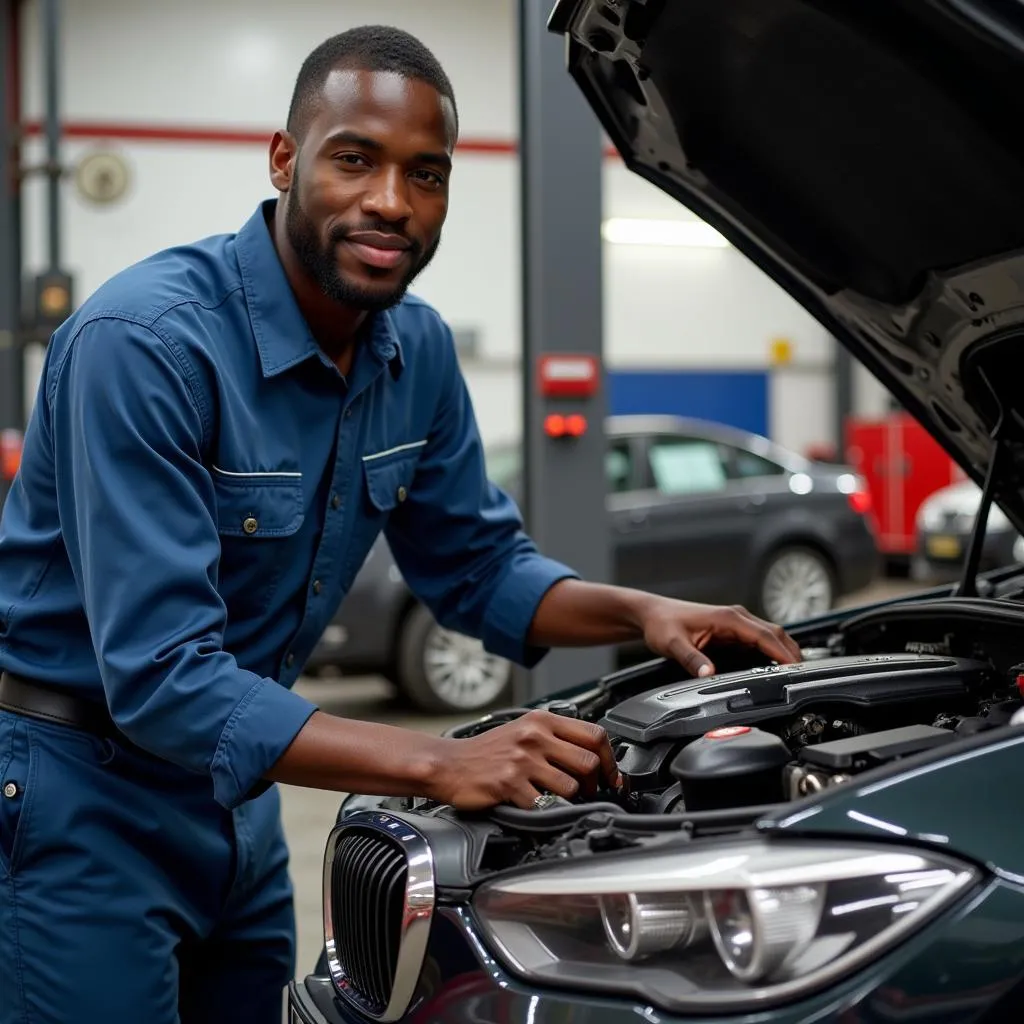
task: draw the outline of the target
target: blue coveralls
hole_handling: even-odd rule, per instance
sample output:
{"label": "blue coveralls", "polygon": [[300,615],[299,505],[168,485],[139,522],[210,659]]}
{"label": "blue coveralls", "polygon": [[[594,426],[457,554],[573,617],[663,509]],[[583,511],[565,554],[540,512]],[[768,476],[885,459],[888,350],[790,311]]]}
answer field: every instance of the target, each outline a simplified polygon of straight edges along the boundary
{"label": "blue coveralls", "polygon": [[537,554],[510,499],[487,482],[478,429],[448,328],[429,305],[412,297],[374,320],[347,381],[317,347],[293,298],[270,237],[273,200],[261,205],[240,232],[161,252],[107,281],[53,336],[25,441],[22,468],[5,506],[0,534],[0,668],[105,701],[128,745],[0,711],[0,1023],[170,1024],[180,1020],[278,1024],[282,988],[294,973],[293,911],[277,789],[260,781],[315,709],[290,688],[382,529],[409,585],[444,624],[478,637],[497,654],[531,665],[544,653],[524,642],[532,615],[545,591],[572,571]]}

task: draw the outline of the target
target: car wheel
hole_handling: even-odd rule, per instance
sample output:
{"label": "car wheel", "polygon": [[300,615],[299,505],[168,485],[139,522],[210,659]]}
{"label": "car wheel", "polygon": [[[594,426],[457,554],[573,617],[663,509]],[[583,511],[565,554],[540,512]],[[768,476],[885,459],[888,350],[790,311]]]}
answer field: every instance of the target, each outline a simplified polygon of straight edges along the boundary
{"label": "car wheel", "polygon": [[792,546],[776,550],[766,560],[758,581],[757,602],[759,613],[772,622],[785,624],[815,617],[832,609],[835,598],[835,581],[833,569],[824,556],[811,548]]}
{"label": "car wheel", "polygon": [[418,604],[406,616],[400,636],[398,663],[399,686],[407,697],[422,710],[456,714],[480,711],[508,699],[512,684],[512,666],[510,662],[487,652],[479,641],[441,627],[425,606]]}

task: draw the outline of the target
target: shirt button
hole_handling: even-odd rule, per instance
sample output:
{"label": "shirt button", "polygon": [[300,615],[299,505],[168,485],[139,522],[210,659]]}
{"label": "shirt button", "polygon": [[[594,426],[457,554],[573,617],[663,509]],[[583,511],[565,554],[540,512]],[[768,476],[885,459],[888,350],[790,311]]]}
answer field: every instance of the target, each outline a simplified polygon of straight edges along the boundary
{"label": "shirt button", "polygon": [[400,502],[404,502],[407,497],[407,491],[405,486],[399,486],[396,493],[397,500]]}
{"label": "shirt button", "polygon": [[331,501],[331,505],[334,510],[337,510],[341,504],[341,500],[339,495],[336,493],[332,495]]}
{"label": "shirt button", "polygon": [[294,653],[289,653],[286,658],[285,663],[288,668],[292,667],[295,661],[295,657]]}
{"label": "shirt button", "polygon": [[315,595],[319,595],[322,590],[322,584],[320,580],[315,580],[312,585],[312,590]]}
{"label": "shirt button", "polygon": [[344,414],[346,418],[351,418],[352,414],[352,408],[350,407],[346,409]]}
{"label": "shirt button", "polygon": [[16,783],[12,782],[7,782],[3,788],[3,793],[6,798],[12,799],[18,794],[18,788]]}
{"label": "shirt button", "polygon": [[242,526],[245,533],[250,535],[256,532],[258,528],[258,522],[254,517],[250,516],[244,519]]}

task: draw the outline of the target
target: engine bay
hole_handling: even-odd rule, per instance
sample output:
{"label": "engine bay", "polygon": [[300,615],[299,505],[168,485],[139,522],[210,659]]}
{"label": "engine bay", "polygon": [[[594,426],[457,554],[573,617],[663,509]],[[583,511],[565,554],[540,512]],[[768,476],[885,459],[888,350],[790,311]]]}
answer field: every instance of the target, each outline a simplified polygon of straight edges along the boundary
{"label": "engine bay", "polygon": [[[1004,726],[1024,704],[1024,609],[1015,601],[985,597],[930,597],[867,609],[793,634],[801,645],[804,661],[794,665],[773,664],[749,649],[708,650],[718,670],[715,676],[694,680],[677,664],[659,659],[621,672],[539,706],[552,712],[599,723],[609,734],[624,783],[620,791],[602,791],[570,803],[554,796],[544,810],[499,807],[480,815],[467,815],[420,800],[387,801],[387,809],[434,821],[428,829],[443,846],[444,821],[457,827],[463,885],[494,871],[534,861],[620,848],[672,831],[701,834],[742,829],[779,807],[817,795],[870,773]],[[529,711],[510,707],[447,731],[453,737],[474,736]],[[465,855],[467,836],[476,853]]]}

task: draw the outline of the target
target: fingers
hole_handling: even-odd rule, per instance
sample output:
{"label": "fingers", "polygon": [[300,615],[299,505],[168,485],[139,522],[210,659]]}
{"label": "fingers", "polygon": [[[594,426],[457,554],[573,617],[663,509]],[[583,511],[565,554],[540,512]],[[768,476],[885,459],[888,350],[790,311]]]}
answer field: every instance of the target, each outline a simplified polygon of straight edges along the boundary
{"label": "fingers", "polygon": [[525,809],[534,809],[536,799],[544,793],[551,793],[570,801],[580,792],[580,783],[570,776],[549,765],[539,765],[529,778],[519,778],[509,792],[507,798],[518,807]]}
{"label": "fingers", "polygon": [[766,655],[781,663],[793,663],[802,661],[802,654],[799,646],[780,625],[770,623],[755,616],[740,605],[729,610],[735,615],[737,620],[736,629],[737,638],[743,642],[755,645]]}
{"label": "fingers", "polygon": [[539,790],[531,783],[527,780],[522,780],[508,798],[514,805],[525,810],[533,809],[535,801],[541,794]]}
{"label": "fingers", "polygon": [[714,674],[715,668],[710,659],[704,654],[683,634],[677,632],[668,643],[668,654],[688,671],[695,678],[699,677],[703,678]]}
{"label": "fingers", "polygon": [[550,748],[549,756],[563,767],[583,777],[592,776],[599,771],[601,775],[610,786],[617,788],[623,784],[612,747],[605,730],[594,724],[553,715],[552,729],[557,745]]}
{"label": "fingers", "polygon": [[579,794],[580,784],[578,780],[555,767],[548,765],[542,765],[537,769],[531,781],[537,789],[555,794],[569,801]]}

